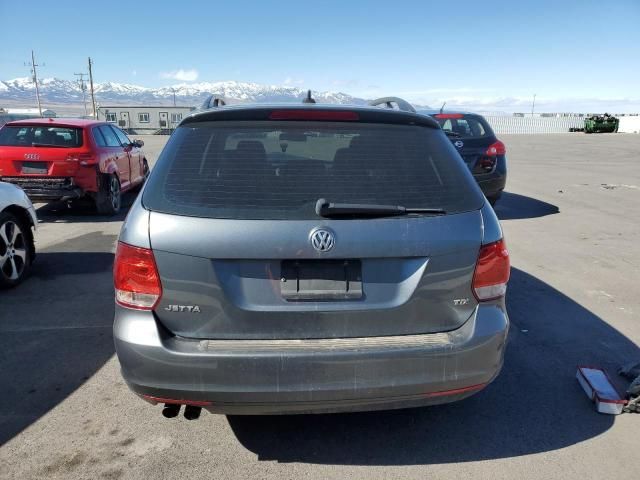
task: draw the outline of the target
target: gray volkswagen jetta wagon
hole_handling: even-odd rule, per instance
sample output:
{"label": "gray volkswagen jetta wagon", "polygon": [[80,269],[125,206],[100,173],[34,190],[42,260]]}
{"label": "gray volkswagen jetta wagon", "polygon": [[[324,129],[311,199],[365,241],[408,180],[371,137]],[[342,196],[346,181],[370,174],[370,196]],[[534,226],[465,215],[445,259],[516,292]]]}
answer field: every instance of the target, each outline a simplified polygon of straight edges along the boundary
{"label": "gray volkswagen jetta wagon", "polygon": [[135,393],[152,404],[163,404],[165,417],[176,416],[184,404],[186,418],[197,418],[202,408],[214,413],[237,414],[309,413],[387,409],[438,404],[463,399],[485,388],[501,370],[509,322],[504,300],[509,274],[509,257],[498,220],[458,153],[434,119],[411,112],[370,106],[290,105],[222,106],[201,111],[184,119],[169,139],[149,179],[131,209],[120,234],[114,268],[116,306],[114,332],[116,350],[126,382]]}

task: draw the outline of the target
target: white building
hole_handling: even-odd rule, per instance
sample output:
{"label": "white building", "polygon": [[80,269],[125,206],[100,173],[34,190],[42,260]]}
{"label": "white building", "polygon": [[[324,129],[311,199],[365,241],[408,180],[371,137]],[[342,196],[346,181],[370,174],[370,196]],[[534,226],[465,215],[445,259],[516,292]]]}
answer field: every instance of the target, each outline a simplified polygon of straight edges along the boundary
{"label": "white building", "polygon": [[[28,119],[35,118],[40,118],[40,111],[36,108],[4,108],[0,107],[0,127],[6,123],[11,121]],[[42,112],[42,117],[56,117],[56,112],[47,109]]]}
{"label": "white building", "polygon": [[[0,108],[0,113],[4,114],[26,116],[25,118],[29,118],[40,117],[40,113],[38,108],[17,108],[7,107],[5,108]],[[42,109],[42,117],[56,117],[56,112],[52,110],[46,109]]]}
{"label": "white building", "polygon": [[119,106],[99,106],[97,118],[112,123],[132,133],[146,134],[161,133],[167,133],[175,128],[186,115],[195,110],[195,107],[173,106]]}

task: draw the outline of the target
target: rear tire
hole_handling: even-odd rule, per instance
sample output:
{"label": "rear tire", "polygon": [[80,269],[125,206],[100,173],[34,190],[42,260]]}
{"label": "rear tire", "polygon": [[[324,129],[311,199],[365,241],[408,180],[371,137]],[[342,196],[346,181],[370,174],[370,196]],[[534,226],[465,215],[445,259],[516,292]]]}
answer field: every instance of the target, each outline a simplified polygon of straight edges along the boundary
{"label": "rear tire", "polygon": [[28,274],[30,269],[32,259],[34,255],[30,226],[26,225],[13,215],[7,212],[2,212],[0,215],[0,288],[11,288],[21,283]]}
{"label": "rear tire", "polygon": [[144,176],[143,184],[146,183],[147,180],[150,174],[150,169],[147,160],[145,159],[147,158],[143,159],[143,178]]}
{"label": "rear tire", "polygon": [[120,183],[116,175],[112,174],[105,174],[100,176],[100,187],[95,199],[97,212],[103,215],[109,215],[111,216],[119,213],[122,201],[122,195],[120,187]]}

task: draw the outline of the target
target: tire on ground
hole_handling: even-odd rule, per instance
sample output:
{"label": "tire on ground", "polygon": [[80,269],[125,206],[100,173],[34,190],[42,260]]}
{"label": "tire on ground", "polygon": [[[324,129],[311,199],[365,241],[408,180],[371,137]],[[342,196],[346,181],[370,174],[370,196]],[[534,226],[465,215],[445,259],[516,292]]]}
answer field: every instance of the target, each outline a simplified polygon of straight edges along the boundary
{"label": "tire on ground", "polygon": [[9,212],[0,212],[0,288],[8,288],[16,286],[24,280],[28,274],[30,269],[32,259],[34,255],[32,234],[30,225]]}
{"label": "tire on ground", "polygon": [[101,174],[99,180],[99,189],[95,197],[96,208],[98,213],[104,215],[114,215],[120,212],[121,204],[121,193],[119,180],[115,174]]}

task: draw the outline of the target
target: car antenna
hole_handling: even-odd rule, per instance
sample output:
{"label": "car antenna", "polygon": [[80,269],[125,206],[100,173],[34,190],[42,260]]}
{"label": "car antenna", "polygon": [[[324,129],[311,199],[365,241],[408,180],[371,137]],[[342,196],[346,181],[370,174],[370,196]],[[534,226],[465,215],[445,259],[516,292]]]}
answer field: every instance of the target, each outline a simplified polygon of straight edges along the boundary
{"label": "car antenna", "polygon": [[440,110],[440,114],[444,113],[443,112],[443,110],[447,102],[445,101],[441,107]]}
{"label": "car antenna", "polygon": [[312,95],[311,90],[308,90],[306,98],[303,99],[303,103],[307,104],[314,104],[316,103],[315,99],[312,98]]}

